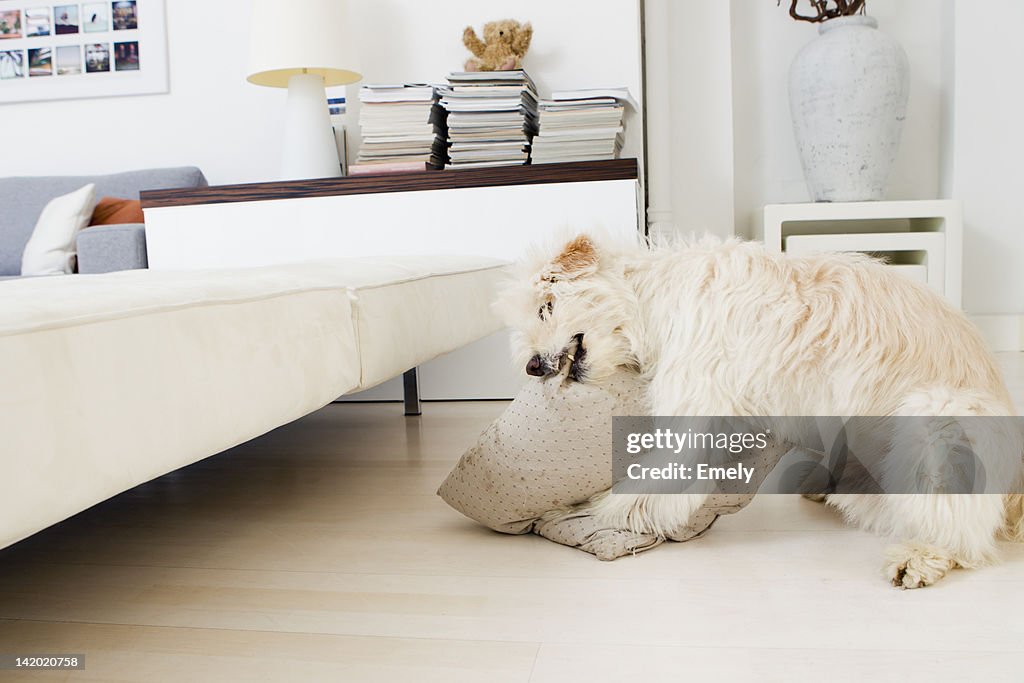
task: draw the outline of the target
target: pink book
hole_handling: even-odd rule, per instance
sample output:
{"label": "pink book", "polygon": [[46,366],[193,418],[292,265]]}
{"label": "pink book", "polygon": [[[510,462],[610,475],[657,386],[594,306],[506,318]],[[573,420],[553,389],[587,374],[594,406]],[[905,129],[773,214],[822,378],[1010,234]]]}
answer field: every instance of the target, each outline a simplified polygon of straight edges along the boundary
{"label": "pink book", "polygon": [[427,164],[421,160],[415,162],[404,162],[369,164],[351,164],[348,169],[348,176],[415,172],[427,171]]}

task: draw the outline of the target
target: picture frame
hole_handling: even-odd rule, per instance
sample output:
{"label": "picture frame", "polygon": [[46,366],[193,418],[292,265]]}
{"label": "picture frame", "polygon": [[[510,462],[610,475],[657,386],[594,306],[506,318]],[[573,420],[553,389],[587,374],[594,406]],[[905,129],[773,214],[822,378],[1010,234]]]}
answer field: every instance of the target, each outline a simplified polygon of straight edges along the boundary
{"label": "picture frame", "polygon": [[169,89],[165,0],[110,0],[86,2],[67,0],[0,0],[0,107],[5,103],[166,93]]}

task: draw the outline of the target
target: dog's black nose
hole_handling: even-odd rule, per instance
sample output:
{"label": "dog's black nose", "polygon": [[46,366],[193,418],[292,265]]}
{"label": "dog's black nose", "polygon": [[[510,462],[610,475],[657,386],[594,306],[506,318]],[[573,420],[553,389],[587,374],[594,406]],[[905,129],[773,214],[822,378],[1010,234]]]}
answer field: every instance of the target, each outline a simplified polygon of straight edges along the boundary
{"label": "dog's black nose", "polygon": [[536,355],[530,359],[526,366],[526,374],[537,377],[544,377],[547,373],[544,361],[539,355]]}

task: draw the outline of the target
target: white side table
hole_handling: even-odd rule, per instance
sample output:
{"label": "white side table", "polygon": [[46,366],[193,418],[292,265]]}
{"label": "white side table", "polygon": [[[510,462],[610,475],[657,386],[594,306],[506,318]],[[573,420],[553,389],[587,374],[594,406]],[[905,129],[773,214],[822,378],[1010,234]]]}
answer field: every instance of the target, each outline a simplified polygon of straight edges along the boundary
{"label": "white side table", "polygon": [[963,238],[963,203],[957,200],[923,200],[874,202],[778,204],[765,206],[762,239],[769,250],[795,254],[826,251],[864,252],[885,257],[891,265],[909,277],[925,282],[959,308],[961,304]]}

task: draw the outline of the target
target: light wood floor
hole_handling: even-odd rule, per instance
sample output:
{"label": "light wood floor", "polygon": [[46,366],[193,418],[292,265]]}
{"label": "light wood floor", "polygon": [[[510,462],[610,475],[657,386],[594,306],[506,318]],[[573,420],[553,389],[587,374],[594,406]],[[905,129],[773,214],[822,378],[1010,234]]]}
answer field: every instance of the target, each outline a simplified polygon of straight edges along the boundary
{"label": "light wood floor", "polygon": [[[607,563],[532,536],[504,537],[478,527],[445,506],[433,493],[458,456],[502,409],[502,403],[428,404],[422,419],[404,419],[397,405],[334,405],[271,434],[121,495],[0,553],[0,652],[85,652],[85,672],[24,675],[24,680],[168,681],[235,680],[425,681],[824,680],[1023,680],[1024,676],[1024,547],[1007,547],[1002,565],[975,572],[958,571],[933,589],[903,592],[890,588],[880,575],[881,540],[847,527],[822,506],[795,497],[763,496],[741,514],[721,520],[706,538]],[[1024,405],[1024,353],[1000,357],[1019,405]]]}

